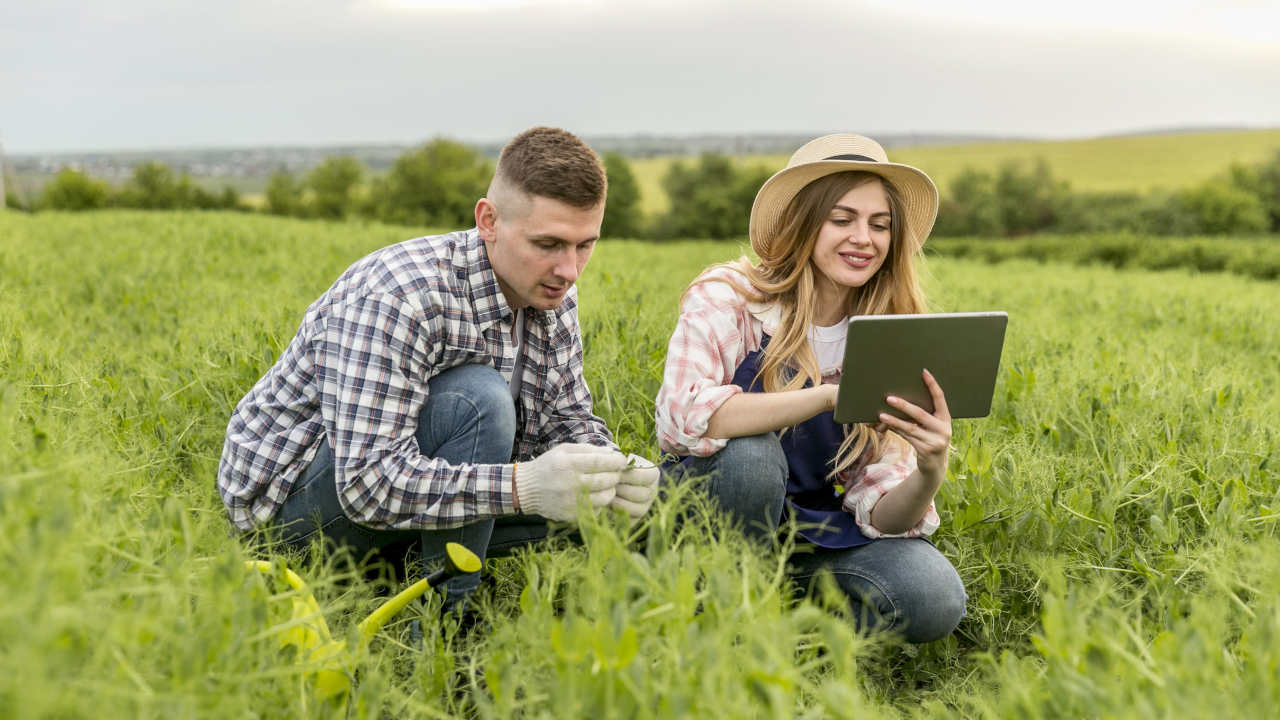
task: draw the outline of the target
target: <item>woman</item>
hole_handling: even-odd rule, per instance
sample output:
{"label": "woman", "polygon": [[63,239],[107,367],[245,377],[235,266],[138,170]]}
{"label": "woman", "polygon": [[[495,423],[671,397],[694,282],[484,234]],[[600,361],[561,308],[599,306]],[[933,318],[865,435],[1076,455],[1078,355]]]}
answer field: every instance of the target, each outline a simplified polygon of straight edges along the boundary
{"label": "woman", "polygon": [[911,642],[928,642],[949,634],[964,615],[966,596],[957,572],[925,537],[939,526],[933,499],[945,475],[952,427],[942,390],[926,371],[922,378],[934,398],[934,414],[895,397],[888,401],[912,419],[911,423],[886,414],[877,425],[840,426],[833,419],[848,318],[855,315],[921,313],[927,310],[913,264],[935,220],[939,194],[929,177],[913,167],[890,163],[879,143],[860,135],[840,134],[818,138],[802,146],[758,192],[750,217],[750,241],[759,263],[745,258],[709,269],[696,279],[682,297],[679,320],[669,345],[663,384],[657,398],[656,419],[661,449],[679,456],[687,474],[708,477],[707,488],[720,507],[751,536],[770,541],[788,515],[797,521],[799,539],[814,551],[797,553],[790,558],[795,580],[807,585],[819,569],[828,569],[848,597],[864,627],[897,631]]}

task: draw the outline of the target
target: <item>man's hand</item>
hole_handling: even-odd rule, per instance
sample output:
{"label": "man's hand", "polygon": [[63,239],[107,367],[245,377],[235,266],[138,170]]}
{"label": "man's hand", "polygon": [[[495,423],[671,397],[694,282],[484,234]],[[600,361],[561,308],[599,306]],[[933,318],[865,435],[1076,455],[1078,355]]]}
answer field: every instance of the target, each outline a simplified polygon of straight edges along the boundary
{"label": "man's hand", "polygon": [[614,500],[622,471],[628,467],[628,458],[616,450],[587,444],[558,444],[533,460],[517,464],[514,483],[520,510],[525,513],[540,515],[551,520],[568,522],[576,520],[578,495],[585,487],[593,508],[604,507]]}
{"label": "man's hand", "polygon": [[633,519],[640,518],[648,511],[656,496],[659,477],[659,470],[652,462],[640,456],[632,454],[627,456],[628,468],[621,473],[615,496],[609,504],[613,507],[623,510]]}

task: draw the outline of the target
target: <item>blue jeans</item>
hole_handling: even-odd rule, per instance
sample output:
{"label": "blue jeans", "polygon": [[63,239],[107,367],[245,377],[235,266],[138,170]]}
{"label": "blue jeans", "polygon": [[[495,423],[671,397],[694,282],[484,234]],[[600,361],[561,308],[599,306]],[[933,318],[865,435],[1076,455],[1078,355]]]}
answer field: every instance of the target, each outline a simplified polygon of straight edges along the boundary
{"label": "blue jeans", "polygon": [[[541,517],[525,515],[482,520],[454,528],[430,530],[382,530],[365,527],[347,518],[339,503],[336,488],[333,452],[324,439],[314,459],[298,478],[275,520],[284,541],[296,547],[306,547],[317,534],[351,550],[357,560],[378,556],[397,564],[416,550],[425,566],[433,569],[442,560],[447,542],[459,542],[481,557],[508,555],[513,549],[546,538],[549,528]],[[428,400],[420,415],[416,435],[420,453],[454,463],[500,464],[510,462],[516,430],[516,413],[508,384],[496,370],[483,365],[463,365],[444,371],[430,380]],[[480,573],[451,579],[445,586],[445,608],[453,607],[480,584]]]}
{"label": "blue jeans", "polygon": [[[805,542],[800,549],[814,552],[796,552],[788,559],[792,577],[802,589],[811,590],[814,577],[821,570],[827,570],[848,598],[861,629],[898,632],[910,643],[925,643],[950,635],[965,614],[967,596],[956,570],[931,542],[922,538],[881,538],[861,546],[844,549],[826,549]],[[725,448],[710,457],[694,459],[685,472],[690,476],[706,476],[706,488],[714,501],[752,538],[770,543],[776,535],[783,513],[788,472],[786,458],[775,432],[731,439]]]}

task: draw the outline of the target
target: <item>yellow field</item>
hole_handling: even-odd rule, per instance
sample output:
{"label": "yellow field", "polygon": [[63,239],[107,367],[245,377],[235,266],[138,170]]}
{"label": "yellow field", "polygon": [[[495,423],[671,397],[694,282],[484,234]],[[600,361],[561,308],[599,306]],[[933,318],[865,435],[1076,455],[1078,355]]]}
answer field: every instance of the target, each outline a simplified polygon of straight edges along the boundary
{"label": "yellow field", "polygon": [[[1117,137],[1085,140],[988,143],[889,149],[890,159],[916,166],[928,172],[945,194],[950,180],[967,167],[992,170],[1007,160],[1045,158],[1056,177],[1070,181],[1073,190],[1133,190],[1143,192],[1158,188],[1173,189],[1194,185],[1225,170],[1233,162],[1252,163],[1262,161],[1280,150],[1280,129],[1243,131],[1191,133],[1172,135]],[[650,214],[662,213],[669,205],[661,186],[662,176],[675,158],[669,156],[632,159],[633,168],[640,186],[644,211]],[[736,156],[739,165],[759,164],[779,170],[786,162],[787,155]]]}

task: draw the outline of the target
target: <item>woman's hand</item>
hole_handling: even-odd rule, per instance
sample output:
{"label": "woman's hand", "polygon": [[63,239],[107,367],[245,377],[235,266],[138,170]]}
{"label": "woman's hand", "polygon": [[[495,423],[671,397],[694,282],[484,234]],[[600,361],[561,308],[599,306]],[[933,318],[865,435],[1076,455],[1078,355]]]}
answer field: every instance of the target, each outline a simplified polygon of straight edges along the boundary
{"label": "woman's hand", "polygon": [[918,467],[922,475],[939,485],[945,477],[952,432],[951,419],[943,391],[929,371],[925,369],[922,373],[923,379],[931,395],[935,409],[931,415],[922,408],[895,396],[888,396],[887,403],[907,415],[911,420],[903,420],[887,413],[880,413],[880,426],[895,431],[916,449]]}

